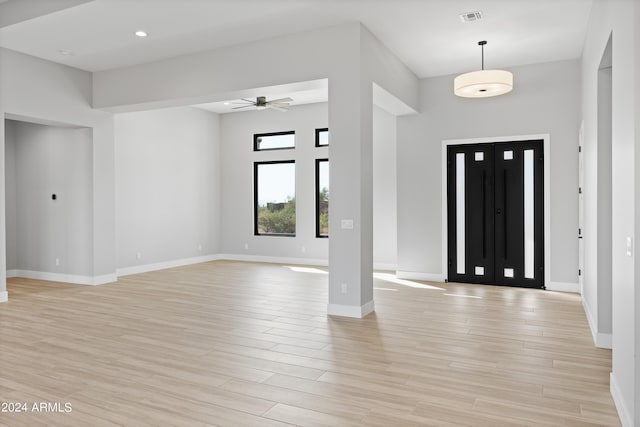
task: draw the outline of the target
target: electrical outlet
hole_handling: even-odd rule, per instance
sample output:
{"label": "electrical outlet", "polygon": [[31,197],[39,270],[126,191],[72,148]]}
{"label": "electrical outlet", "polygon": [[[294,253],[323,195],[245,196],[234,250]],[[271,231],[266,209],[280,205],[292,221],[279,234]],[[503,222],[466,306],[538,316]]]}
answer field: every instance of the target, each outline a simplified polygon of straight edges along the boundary
{"label": "electrical outlet", "polygon": [[352,219],[342,219],[341,222],[341,228],[344,229],[353,229],[354,227],[354,220]]}
{"label": "electrical outlet", "polygon": [[306,248],[307,247],[303,246],[301,248],[302,253],[306,253]]}
{"label": "electrical outlet", "polygon": [[200,244],[197,246],[197,249],[200,253],[203,249],[202,244]]}
{"label": "electrical outlet", "polygon": [[342,283],[341,286],[341,292],[342,294],[346,294],[347,292],[347,285],[346,283]]}
{"label": "electrical outlet", "polygon": [[244,249],[247,250],[249,249],[249,247],[248,243],[245,243],[244,245]]}
{"label": "electrical outlet", "polygon": [[59,258],[56,258],[55,261],[55,265],[58,266],[60,265],[60,261]]}
{"label": "electrical outlet", "polygon": [[141,252],[137,252],[136,255],[136,259],[140,260],[142,257],[142,256]]}

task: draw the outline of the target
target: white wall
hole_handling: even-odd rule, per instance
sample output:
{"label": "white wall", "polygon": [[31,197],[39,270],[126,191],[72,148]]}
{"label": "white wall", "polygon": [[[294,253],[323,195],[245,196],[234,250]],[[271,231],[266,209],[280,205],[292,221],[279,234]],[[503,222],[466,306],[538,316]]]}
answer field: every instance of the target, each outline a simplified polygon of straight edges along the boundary
{"label": "white wall", "polygon": [[17,243],[17,205],[16,182],[16,153],[15,130],[15,121],[4,120],[5,128],[5,183],[6,217],[6,262],[7,270],[14,270],[18,268],[18,263],[17,256],[18,252]]}
{"label": "white wall", "polygon": [[[7,216],[7,237],[13,235],[8,241],[14,240],[6,248],[12,252],[7,258],[12,261],[12,269],[18,270],[18,275],[48,274],[78,276],[91,276],[93,271],[92,242],[92,147],[90,130],[56,127],[8,120],[5,128],[10,129],[12,149],[6,159],[7,167],[12,163],[15,194],[8,193],[6,201],[8,210],[15,212],[15,217]],[[52,194],[56,194],[57,199],[52,201]]]}
{"label": "white wall", "polygon": [[219,120],[217,114],[190,107],[182,107],[142,112],[116,114],[115,119],[115,159],[117,263],[119,273],[124,273],[145,270],[138,267],[177,261],[217,254],[220,249],[220,182],[220,137]]}
{"label": "white wall", "polygon": [[[637,32],[638,2],[630,0],[610,1],[599,0],[594,2],[582,59],[582,115],[585,125],[585,147],[596,152],[598,145],[598,70],[610,35],[612,35],[612,204],[612,362],[611,391],[623,425],[628,427],[638,425],[640,416],[636,411],[640,394],[640,373],[638,369],[638,318],[639,302],[636,272],[640,258],[633,249],[631,257],[627,255],[627,238],[631,238],[636,248],[640,232],[640,211],[638,204],[637,187],[640,183],[637,171],[640,165],[638,120],[640,100],[638,94],[639,41]],[[599,290],[596,283],[589,288],[585,288],[585,305],[595,308],[600,304]],[[597,173],[597,156],[585,157],[585,176]],[[593,234],[598,232],[593,221],[585,233]]]}
{"label": "white wall", "polygon": [[378,107],[374,107],[373,114],[373,259],[375,268],[395,270],[397,265],[397,183],[396,152],[397,148],[396,139],[396,116],[393,115]]}
{"label": "white wall", "polygon": [[[292,107],[287,113],[271,110],[242,112],[221,115],[221,152],[223,225],[222,253],[235,255],[307,259],[311,263],[326,263],[328,255],[328,238],[315,238],[315,158],[329,158],[329,147],[315,147],[315,128],[328,128],[327,103],[318,103]],[[254,198],[253,165],[255,161],[296,160],[296,237],[272,236],[254,236]],[[253,134],[267,132],[296,131],[296,149],[253,152]]]}
{"label": "white wall", "polygon": [[579,61],[565,61],[512,68],[515,90],[504,96],[485,99],[466,99],[455,97],[452,88],[454,75],[422,80],[421,94],[423,109],[419,115],[398,117],[398,270],[435,277],[446,275],[446,271],[442,271],[442,177],[441,150],[443,140],[542,134],[550,134],[551,160],[544,168],[551,168],[551,281],[577,288],[578,254],[577,242],[578,214],[577,186],[578,182],[578,151]]}
{"label": "white wall", "polygon": [[91,283],[103,283],[115,280],[115,244],[113,150],[113,123],[111,114],[91,108],[92,98],[92,74],[5,49],[0,49],[0,173],[0,301],[6,298],[5,273],[6,269],[5,201],[4,121],[6,117],[42,124],[60,124],[92,128],[92,176],[90,182],[92,186],[92,247],[89,253],[92,258]]}

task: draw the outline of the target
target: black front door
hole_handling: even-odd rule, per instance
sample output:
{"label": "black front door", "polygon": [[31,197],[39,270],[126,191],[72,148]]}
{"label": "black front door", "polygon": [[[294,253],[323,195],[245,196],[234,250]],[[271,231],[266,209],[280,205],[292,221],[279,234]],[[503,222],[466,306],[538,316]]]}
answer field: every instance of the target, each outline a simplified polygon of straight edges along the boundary
{"label": "black front door", "polygon": [[542,141],[531,141],[448,146],[448,281],[492,284],[544,288],[544,265],[543,146]]}

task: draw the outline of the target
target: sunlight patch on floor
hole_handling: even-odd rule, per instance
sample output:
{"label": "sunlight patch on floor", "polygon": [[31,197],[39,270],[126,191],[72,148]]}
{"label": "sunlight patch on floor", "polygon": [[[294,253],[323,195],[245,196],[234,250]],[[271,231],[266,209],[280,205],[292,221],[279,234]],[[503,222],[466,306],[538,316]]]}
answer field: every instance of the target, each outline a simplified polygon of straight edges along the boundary
{"label": "sunlight patch on floor", "polygon": [[443,288],[437,287],[435,286],[408,280],[400,279],[394,275],[389,273],[381,273],[375,272],[373,275],[374,278],[388,282],[404,286],[415,288],[435,290],[446,290]]}
{"label": "sunlight patch on floor", "polygon": [[283,266],[286,268],[290,269],[291,271],[303,273],[322,274],[328,274],[328,272],[324,270],[317,268],[310,267],[290,266]]}

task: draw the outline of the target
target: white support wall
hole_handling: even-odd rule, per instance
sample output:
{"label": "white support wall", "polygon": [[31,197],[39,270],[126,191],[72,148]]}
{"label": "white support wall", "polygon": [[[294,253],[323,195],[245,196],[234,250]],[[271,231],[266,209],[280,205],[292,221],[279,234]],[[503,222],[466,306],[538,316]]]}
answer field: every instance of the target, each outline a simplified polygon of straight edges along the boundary
{"label": "white support wall", "polygon": [[[639,301],[636,271],[639,262],[635,247],[631,248],[631,257],[627,253],[627,239],[631,238],[632,247],[638,242],[640,219],[637,170],[640,166],[640,155],[637,148],[640,141],[638,122],[640,99],[638,95],[639,45],[637,30],[638,2],[631,0],[624,0],[613,2],[598,0],[593,6],[582,58],[582,115],[585,125],[585,146],[598,147],[598,74],[602,58],[610,36],[612,40],[612,240],[612,360],[611,391],[623,425],[629,427],[638,425],[640,415],[637,410],[640,393],[640,373],[638,369]],[[585,305],[591,307],[593,313],[602,302],[600,284],[593,279],[588,287],[585,279]],[[585,176],[596,172],[598,167],[596,155],[585,159]],[[599,232],[594,221],[585,227],[585,234]]]}

